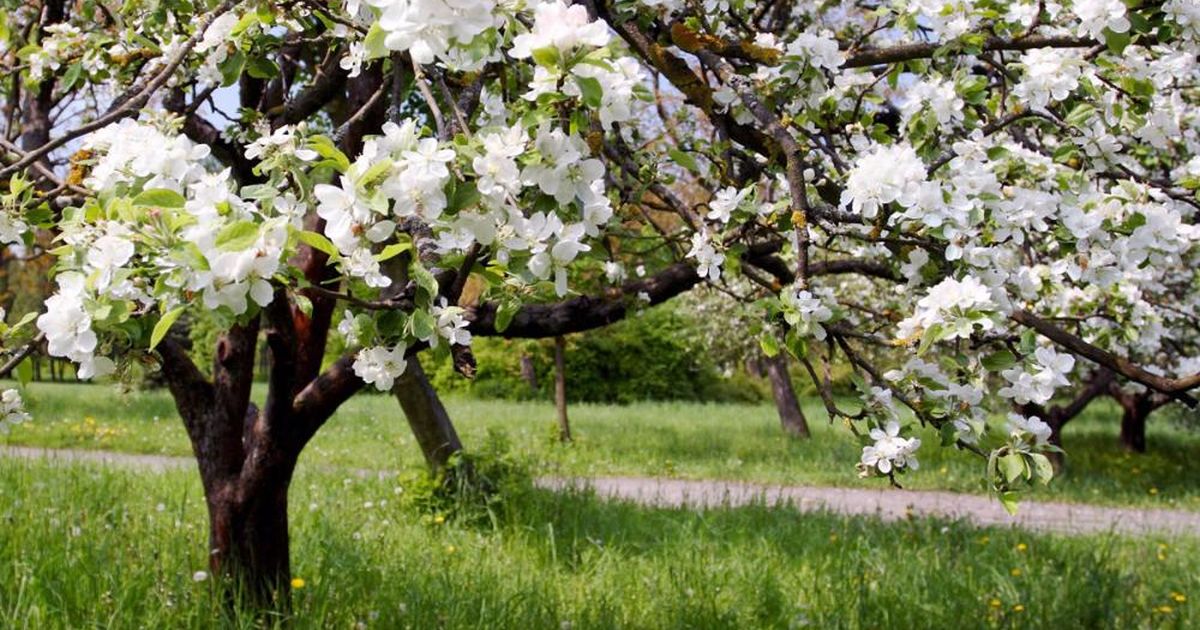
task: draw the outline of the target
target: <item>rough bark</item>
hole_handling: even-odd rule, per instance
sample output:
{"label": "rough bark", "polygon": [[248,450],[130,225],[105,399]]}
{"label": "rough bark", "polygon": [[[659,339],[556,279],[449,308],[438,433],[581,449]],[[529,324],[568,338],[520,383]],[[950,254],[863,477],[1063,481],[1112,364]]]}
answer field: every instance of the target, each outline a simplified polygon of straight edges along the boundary
{"label": "rough bark", "polygon": [[571,442],[572,438],[567,411],[566,388],[565,345],[565,338],[559,335],[555,340],[554,360],[555,364],[555,402],[558,426],[558,437],[561,442]]}
{"label": "rough bark", "polygon": [[1136,407],[1132,409],[1123,409],[1119,440],[1122,447],[1126,450],[1137,453],[1144,453],[1146,449],[1146,438],[1145,434],[1146,420],[1146,414]]}
{"label": "rough bark", "polygon": [[462,450],[463,446],[449,416],[425,373],[417,356],[408,359],[407,369],[396,381],[392,390],[403,411],[427,463],[435,473],[444,471],[451,457]]}
{"label": "rough bark", "polygon": [[1146,425],[1148,418],[1154,411],[1170,402],[1171,397],[1148,390],[1137,392],[1126,391],[1114,382],[1110,387],[1109,394],[1123,410],[1118,444],[1125,450],[1136,453],[1145,453],[1147,448],[1146,435]]}
{"label": "rough bark", "polygon": [[765,360],[767,375],[770,382],[774,399],[782,428],[787,435],[798,438],[810,438],[810,432],[804,415],[794,389],[788,368],[786,354],[781,352],[774,357],[770,357]]}

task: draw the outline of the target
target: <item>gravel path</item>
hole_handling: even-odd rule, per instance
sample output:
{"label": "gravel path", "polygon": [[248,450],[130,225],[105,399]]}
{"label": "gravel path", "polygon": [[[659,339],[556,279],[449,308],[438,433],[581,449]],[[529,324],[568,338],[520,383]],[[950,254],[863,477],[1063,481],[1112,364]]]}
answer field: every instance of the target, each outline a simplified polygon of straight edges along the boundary
{"label": "gravel path", "polygon": [[[751,504],[786,505],[804,511],[823,510],[839,514],[876,516],[888,522],[913,516],[932,516],[965,520],[979,526],[1012,526],[1038,531],[1073,534],[1113,532],[1132,535],[1155,534],[1200,536],[1200,512],[1177,510],[1120,508],[1071,503],[1026,501],[1022,503],[1017,515],[1010,517],[997,500],[990,497],[938,491],[927,491],[767,485],[727,481],[624,477],[573,478],[540,478],[536,485],[547,489],[590,488],[600,497],[659,507],[733,507]],[[88,462],[156,471],[194,468],[194,461],[189,458],[154,455],[140,455],[100,451],[47,449],[19,447],[0,447],[0,456],[68,462]],[[391,476],[389,471],[356,470],[360,476]]]}

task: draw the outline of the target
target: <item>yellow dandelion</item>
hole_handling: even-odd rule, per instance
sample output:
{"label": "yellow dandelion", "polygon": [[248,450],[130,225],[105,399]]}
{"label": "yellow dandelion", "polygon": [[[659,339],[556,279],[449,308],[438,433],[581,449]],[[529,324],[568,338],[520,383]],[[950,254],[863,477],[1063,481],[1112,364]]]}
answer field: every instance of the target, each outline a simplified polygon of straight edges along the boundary
{"label": "yellow dandelion", "polygon": [[456,546],[452,545],[448,545],[444,548],[447,554],[452,554],[456,553],[457,549]]}
{"label": "yellow dandelion", "polygon": [[1148,491],[1150,495],[1157,495],[1159,491],[1156,487],[1150,487]]}
{"label": "yellow dandelion", "polygon": [[1025,607],[1021,604],[1017,604],[1012,607],[1013,612],[1015,612],[1019,613],[1024,611]]}
{"label": "yellow dandelion", "polygon": [[994,598],[989,601],[989,606],[993,608],[1001,608],[1002,604],[1001,600]]}
{"label": "yellow dandelion", "polygon": [[1014,577],[1018,577],[1022,575],[1022,570],[1019,568],[1013,568],[1010,572],[1010,574]]}
{"label": "yellow dandelion", "polygon": [[1187,599],[1186,595],[1176,592],[1171,592],[1171,598],[1177,603],[1186,603]]}
{"label": "yellow dandelion", "polygon": [[306,582],[303,578],[296,577],[291,580],[290,584],[293,589],[302,589],[306,586]]}
{"label": "yellow dandelion", "polygon": [[1016,547],[1017,551],[1022,552],[1023,552],[1027,551],[1028,547],[1026,543],[1019,543]]}
{"label": "yellow dandelion", "polygon": [[433,522],[436,524],[443,524],[445,521],[445,517],[442,515],[438,515],[434,517]]}
{"label": "yellow dandelion", "polygon": [[1161,605],[1155,609],[1158,613],[1168,614],[1172,613],[1174,609],[1168,605]]}

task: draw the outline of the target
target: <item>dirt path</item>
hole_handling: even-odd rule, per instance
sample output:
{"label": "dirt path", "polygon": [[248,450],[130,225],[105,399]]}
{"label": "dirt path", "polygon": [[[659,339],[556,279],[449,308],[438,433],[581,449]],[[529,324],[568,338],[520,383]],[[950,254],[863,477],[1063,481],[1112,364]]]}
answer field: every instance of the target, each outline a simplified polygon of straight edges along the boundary
{"label": "dirt path", "polygon": [[[1012,526],[1038,531],[1073,534],[1111,532],[1136,535],[1155,534],[1200,536],[1200,513],[1180,510],[1122,508],[1058,502],[1023,502],[1017,516],[1009,516],[995,498],[939,491],[927,491],[767,485],[725,481],[622,477],[600,477],[584,479],[541,478],[536,482],[540,487],[557,490],[570,487],[591,488],[601,497],[660,507],[736,507],[750,504],[785,505],[804,511],[823,510],[839,514],[876,516],[888,522],[913,516],[932,516],[960,519],[982,526]],[[157,471],[194,468],[195,464],[190,458],[155,455],[139,455],[101,451],[44,449],[20,447],[0,447],[0,456],[68,462],[87,462]],[[388,471],[356,470],[361,476],[390,476]]]}

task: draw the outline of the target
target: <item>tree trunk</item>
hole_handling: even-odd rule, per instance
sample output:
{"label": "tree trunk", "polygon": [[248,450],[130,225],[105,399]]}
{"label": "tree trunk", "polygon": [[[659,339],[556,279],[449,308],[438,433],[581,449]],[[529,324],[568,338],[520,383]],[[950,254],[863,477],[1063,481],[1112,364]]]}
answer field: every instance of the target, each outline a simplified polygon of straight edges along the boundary
{"label": "tree trunk", "polygon": [[419,358],[415,355],[408,359],[407,369],[397,380],[392,390],[403,411],[426,460],[431,469],[436,473],[444,469],[452,456],[462,450],[462,444],[444,407],[422,368]]}
{"label": "tree trunk", "polygon": [[569,443],[572,439],[567,411],[565,369],[565,338],[559,335],[555,340],[555,401],[560,441]]}
{"label": "tree trunk", "polygon": [[256,474],[244,474],[224,482],[216,482],[206,498],[210,516],[210,564],[213,574],[229,580],[230,594],[252,608],[285,612],[290,608],[290,575],[288,513],[288,491],[295,462],[286,456],[258,470]]}
{"label": "tree trunk", "polygon": [[520,361],[520,372],[522,379],[526,381],[532,391],[536,392],[538,388],[537,376],[531,355],[526,354],[522,354]]}
{"label": "tree trunk", "polygon": [[774,357],[766,358],[766,369],[782,428],[790,436],[800,438],[810,438],[810,432],[805,418],[797,397],[789,374],[786,355],[782,351]]}
{"label": "tree trunk", "polygon": [[1143,406],[1137,403],[1128,406],[1122,405],[1123,411],[1119,440],[1122,447],[1130,452],[1142,453],[1146,452],[1146,440],[1145,433],[1147,413],[1143,412]]}

